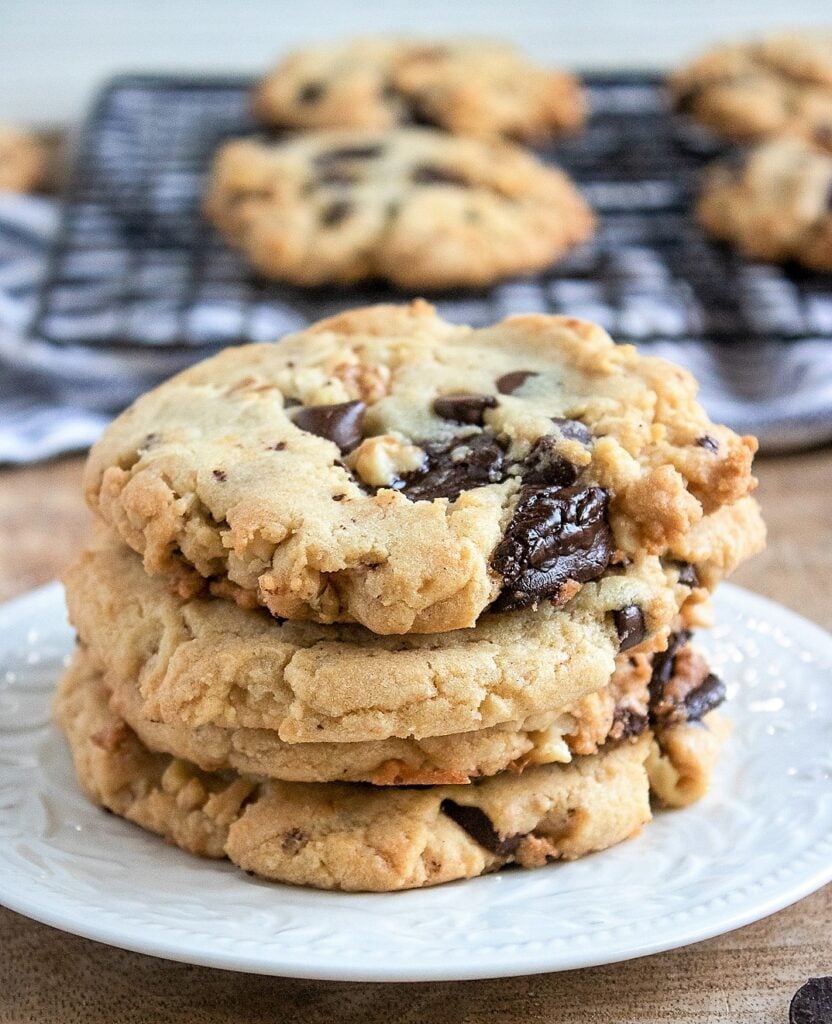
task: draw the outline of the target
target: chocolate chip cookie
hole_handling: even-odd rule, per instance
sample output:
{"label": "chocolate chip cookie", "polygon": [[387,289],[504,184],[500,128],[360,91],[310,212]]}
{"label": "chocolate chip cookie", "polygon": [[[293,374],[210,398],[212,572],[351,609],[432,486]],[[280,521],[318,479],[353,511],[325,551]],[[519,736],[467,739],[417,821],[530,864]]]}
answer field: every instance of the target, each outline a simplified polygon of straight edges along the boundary
{"label": "chocolate chip cookie", "polygon": [[749,471],[756,442],[710,422],[695,398],[695,382],[684,370],[612,342],[603,330],[585,321],[555,316],[517,316],[480,331],[443,322],[426,302],[374,307],[343,313],[276,344],[236,347],[193,367],[141,398],[115,421],[92,450],[84,475],[90,507],[143,556],[146,572],[164,575],[185,593],[206,585],[243,603],[264,605],[277,617],[324,622],[358,621],[377,634],[433,633],[473,626],[482,612],[564,605],[593,579],[608,584],[646,556],[660,556],[669,565],[696,559],[691,575],[708,588],[764,542],[759,510],[747,496],[755,482]]}
{"label": "chocolate chip cookie", "polygon": [[31,134],[6,125],[0,125],[0,191],[26,193],[34,191],[42,185],[46,177],[48,158],[46,148]]}
{"label": "chocolate chip cookie", "polygon": [[786,138],[763,143],[738,158],[716,164],[707,175],[697,206],[698,219],[713,237],[735,243],[747,256],[772,261],[794,260],[816,270],[832,270],[832,155],[821,152],[798,139]]}
{"label": "chocolate chip cookie", "polygon": [[[511,762],[522,744],[528,750],[559,742],[553,724],[580,700],[609,684],[618,652],[634,658],[667,645],[669,630],[693,585],[677,567],[663,567],[654,555],[586,586],[560,609],[547,602],[540,609],[485,616],[475,628],[428,636],[378,637],[357,626],[276,621],[262,609],[246,609],[208,594],[191,598],[171,593],[162,577],[147,577],[139,557],[106,534],[65,575],[70,619],[89,655],[113,692],[132,702],[138,688],[141,714],[149,721],[229,746],[235,738],[220,730],[249,730],[244,739],[257,742],[254,730],[267,731],[285,744],[315,745],[327,749],[277,752],[320,779],[339,776],[346,764],[357,779],[394,768],[385,762],[400,760],[414,769],[440,757],[446,769],[454,763],[452,747],[424,739],[494,728],[480,747],[490,759]],[[454,737],[462,759],[453,770],[467,771],[473,755],[467,740]],[[607,711],[585,707],[584,724]],[[328,750],[335,744],[349,745],[353,752]],[[530,740],[520,734],[547,732]],[[642,666],[641,684],[648,683]]]}
{"label": "chocolate chip cookie", "polygon": [[453,137],[433,130],[408,128],[385,133],[358,131],[315,132],[277,143],[242,139],[225,144],[216,159],[205,202],[206,213],[230,243],[239,248],[262,275],[305,285],[384,278],[404,288],[439,288],[486,285],[501,278],[547,267],[593,231],[593,214],[565,174],[515,147]]}
{"label": "chocolate chip cookie", "polygon": [[308,48],[287,56],[257,87],[253,99],[254,114],[269,124],[297,128],[352,128],[384,130],[414,122],[436,126],[458,134],[493,140],[506,139],[542,143],[582,126],[587,107],[578,82],[570,75],[538,66],[504,43],[486,40],[423,41],[366,37],[341,44]]}
{"label": "chocolate chip cookie", "polygon": [[511,862],[532,868],[557,859],[573,859],[629,838],[650,820],[648,776],[645,767],[651,734],[608,746],[596,755],[575,758],[571,764],[531,767],[521,775],[506,772],[473,785],[387,788],[358,785],[279,782],[230,772],[208,773],[185,761],[149,751],[109,706],[107,691],[100,679],[76,662],[66,672],[55,704],[56,715],[69,740],[79,781],[91,800],[194,853],[210,857],[227,857],[242,868],[269,879],[320,888],[354,891],[387,891],[426,886],[494,871]]}
{"label": "chocolate chip cookie", "polygon": [[676,110],[693,118],[722,136],[740,141],[786,136],[798,137],[816,146],[832,151],[832,33],[815,30],[775,34],[752,43],[724,45],[706,53],[673,76],[670,83]]}

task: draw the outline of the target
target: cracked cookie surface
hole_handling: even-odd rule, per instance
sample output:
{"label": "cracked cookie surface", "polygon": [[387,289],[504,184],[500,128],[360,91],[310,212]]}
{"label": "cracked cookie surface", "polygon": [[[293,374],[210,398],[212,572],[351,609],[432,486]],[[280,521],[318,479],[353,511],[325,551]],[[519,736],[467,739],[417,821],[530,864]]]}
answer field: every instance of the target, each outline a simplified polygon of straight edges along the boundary
{"label": "cracked cookie surface", "polygon": [[184,372],[141,398],[114,422],[91,452],[84,477],[88,503],[143,559],[147,572],[164,575],[186,594],[204,587],[285,618],[360,622],[377,634],[430,633],[471,626],[490,605],[505,610],[566,603],[592,580],[610,581],[631,561],[658,555],[669,563],[694,562],[692,573],[708,589],[763,543],[764,531],[751,492],[755,482],[749,471],[756,442],[710,422],[696,399],[696,383],[683,369],[615,343],[590,322],[555,316],[517,316],[480,330],[444,323],[425,301],[408,305],[368,307],[335,316],[277,344],[232,348]]}
{"label": "cracked cookie surface", "polygon": [[816,270],[832,270],[832,157],[796,139],[780,139],[761,144],[737,160],[719,162],[708,172],[697,206],[698,218],[709,233],[719,239],[735,243],[747,256],[776,262],[794,260]]}
{"label": "cracked cookie surface", "polygon": [[[692,587],[653,556],[601,581],[589,583],[561,609],[552,606],[484,617],[475,628],[428,636],[379,637],[356,625],[277,622],[262,609],[245,609],[214,596],[186,597],[170,592],[163,578],[146,576],[139,557],[103,531],[96,542],[65,575],[69,616],[86,650],[113,690],[138,692],[143,717],[174,729],[197,730],[203,740],[223,743],[230,736],[213,730],[268,730],[286,744],[325,745],[379,741],[387,744],[361,750],[363,769],[385,762],[390,751],[414,768],[432,758],[448,767],[450,754],[441,742],[424,743],[425,739],[494,728],[480,745],[494,764],[522,746],[542,748],[548,737],[523,738],[520,733],[544,731],[573,704],[609,684],[620,647],[631,657],[666,647],[669,630]],[[324,749],[284,751],[287,762],[319,772],[341,770],[351,756]],[[622,633],[620,609],[634,609],[638,625]],[[471,741],[455,736],[462,758],[487,757],[473,752]],[[263,748],[262,737],[238,734]],[[385,743],[394,739],[421,743]],[[362,770],[357,758],[351,771]]]}
{"label": "cracked cookie surface", "polygon": [[494,871],[511,862],[532,868],[557,859],[572,859],[610,846],[633,835],[650,819],[649,790],[645,762],[649,752],[649,733],[563,765],[532,767],[519,776],[507,772],[472,785],[417,788],[380,788],[361,785],[276,782],[233,773],[206,773],[188,762],[149,751],[108,705],[108,694],[99,677],[81,672],[76,662],[64,676],[55,704],[56,716],[69,741],[79,782],[92,801],[193,853],[218,858],[226,856],[243,869],[273,880],[327,889],[385,891],[426,886]]}
{"label": "cracked cookie surface", "polygon": [[384,278],[404,288],[437,288],[486,285],[501,278],[542,269],[592,234],[593,215],[568,176],[516,147],[453,137],[426,129],[401,129],[386,133],[332,131],[311,133],[275,143],[241,139],[226,144],[217,155],[205,199],[205,212],[230,243],[240,249],[261,274],[303,285]]}
{"label": "cracked cookie surface", "polygon": [[434,125],[454,133],[493,140],[504,139],[541,143],[582,126],[586,105],[578,81],[571,75],[536,65],[508,44],[487,40],[424,41],[388,38],[365,38],[334,45],[311,47],[291,54],[257,85],[252,102],[256,116],[270,124],[295,128],[355,128],[385,130],[415,121]]}
{"label": "cracked cookie surface", "polygon": [[774,34],[755,42],[723,45],[705,53],[673,76],[670,84],[676,111],[692,117],[720,135],[738,141],[750,141],[783,136],[796,137],[832,152],[832,33],[814,30],[810,32],[790,32]]}

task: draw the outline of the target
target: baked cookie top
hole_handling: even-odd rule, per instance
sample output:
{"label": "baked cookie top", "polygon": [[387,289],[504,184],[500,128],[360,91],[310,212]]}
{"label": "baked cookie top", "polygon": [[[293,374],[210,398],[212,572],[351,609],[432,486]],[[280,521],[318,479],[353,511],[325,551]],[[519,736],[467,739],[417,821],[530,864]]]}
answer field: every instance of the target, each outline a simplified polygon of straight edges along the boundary
{"label": "baked cookie top", "polygon": [[0,192],[5,191],[27,193],[35,190],[43,184],[47,169],[47,150],[34,135],[7,125],[0,124]]}
{"label": "baked cookie top", "polygon": [[508,44],[489,40],[465,39],[432,42],[402,39],[364,38],[333,45],[308,48],[289,55],[256,87],[253,99],[254,114],[266,123],[295,128],[354,128],[384,130],[414,122],[440,127],[454,133],[493,140],[504,139],[541,143],[582,126],[587,108],[578,81],[569,74],[539,67]]}
{"label": "baked cookie top", "polygon": [[820,31],[777,33],[754,42],[720,46],[702,55],[672,77],[671,86],[675,108],[701,122],[722,136],[738,140],[755,140],[776,136],[796,136],[832,152],[832,33]]}
{"label": "baked cookie top", "polygon": [[277,622],[262,609],[244,609],[230,601],[207,596],[187,598],[171,592],[162,578],[146,576],[138,556],[103,531],[95,546],[85,552],[65,577],[70,618],[88,652],[113,689],[138,686],[145,717],[176,728],[266,729],[286,743],[326,744],[443,736],[513,723],[515,729],[535,729],[542,715],[560,714],[610,682],[619,650],[632,656],[665,647],[678,609],[692,589],[678,569],[664,569],[656,557],[647,557],[598,582],[589,583],[560,609],[547,602],[538,609],[483,617],[475,628],[428,636],[378,637],[358,625],[321,625],[305,622]]}
{"label": "baked cookie top", "polygon": [[[763,544],[758,509],[746,496],[755,483],[749,471],[756,442],[710,422],[695,398],[696,386],[689,373],[660,359],[640,357],[632,346],[616,346],[602,329],[586,321],[556,316],[516,316],[479,331],[443,322],[425,301],[408,305],[368,307],[335,316],[279,343],[238,347],[198,364],[141,398],[112,424],[90,454],[84,478],[88,504],[143,556],[147,572],[178,576],[187,588],[189,570],[282,618],[358,622],[377,633],[439,632],[473,625],[482,612],[564,604],[589,581],[618,575],[629,562],[648,554],[680,559],[691,549],[706,587]],[[729,505],[740,529],[710,529],[708,520]]]}
{"label": "baked cookie top", "polygon": [[305,285],[384,278],[402,287],[435,288],[484,285],[497,279],[546,267],[593,231],[594,218],[568,176],[516,147],[451,136],[427,129],[404,128],[387,133],[360,131],[314,132],[274,144],[253,139],[228,142],[217,155],[205,199],[205,212],[233,246],[239,247],[261,274]]}
{"label": "baked cookie top", "polygon": [[520,775],[507,772],[472,785],[415,788],[280,782],[226,772],[206,773],[187,761],[149,751],[110,707],[103,681],[75,662],[63,678],[55,704],[56,716],[69,741],[79,781],[91,800],[192,852],[209,857],[227,857],[240,867],[269,879],[327,889],[386,891],[431,885],[494,871],[511,862],[534,868],[554,859],[573,859],[628,838],[650,819],[649,788],[645,762],[649,752],[649,732],[634,742],[613,743],[594,756],[577,758],[570,764],[532,767]]}
{"label": "baked cookie top", "polygon": [[811,147],[799,139],[785,138],[764,143],[745,153],[715,164],[706,176],[697,207],[698,218],[711,235],[734,243],[748,256],[775,261],[795,260],[818,270],[832,270],[832,156]]}

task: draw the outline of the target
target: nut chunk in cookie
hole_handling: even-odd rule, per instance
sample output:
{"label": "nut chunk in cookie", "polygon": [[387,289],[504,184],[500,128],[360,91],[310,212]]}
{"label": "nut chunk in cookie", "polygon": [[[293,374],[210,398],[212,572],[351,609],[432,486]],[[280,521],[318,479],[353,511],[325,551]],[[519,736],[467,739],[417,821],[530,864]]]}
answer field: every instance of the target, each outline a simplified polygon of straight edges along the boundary
{"label": "nut chunk in cookie", "polygon": [[567,176],[516,147],[461,138],[426,129],[407,128],[385,133],[360,131],[316,132],[277,143],[241,139],[224,145],[216,159],[205,202],[206,213],[230,243],[242,251],[260,274],[305,285],[384,278],[404,287],[483,286],[501,278],[545,268],[591,234],[594,222],[591,212]]}
{"label": "nut chunk in cookie", "polygon": [[698,201],[697,215],[706,230],[716,238],[734,243],[748,256],[773,261],[795,260],[813,269],[832,271],[832,157],[796,139],[782,139],[764,143],[754,148],[739,161],[719,162],[710,170]]}
{"label": "nut chunk in cookie", "polygon": [[[444,322],[426,302],[370,307],[335,316],[281,342],[230,349],[185,371],[140,399],[113,423],[90,454],[84,482],[89,504],[143,558],[147,572],[169,576],[184,593],[205,584],[287,619],[361,623],[378,634],[441,632],[472,625],[489,606],[507,612],[571,601],[589,581],[611,581],[648,556],[663,558],[666,570],[711,587],[736,564],[763,544],[750,469],[756,443],[710,421],[696,399],[695,382],[684,370],[612,342],[603,330],[585,321],[559,316],[517,316],[480,330]],[[639,614],[620,605],[622,637],[635,644]]]}
{"label": "nut chunk in cookie", "polygon": [[315,47],[289,54],[256,88],[253,100],[254,114],[267,123],[291,128],[354,128],[384,130],[412,123],[432,125],[454,133],[492,140],[508,139],[541,143],[581,127],[587,107],[578,82],[572,75],[538,66],[507,44],[488,40],[428,41],[364,38],[337,45]]}

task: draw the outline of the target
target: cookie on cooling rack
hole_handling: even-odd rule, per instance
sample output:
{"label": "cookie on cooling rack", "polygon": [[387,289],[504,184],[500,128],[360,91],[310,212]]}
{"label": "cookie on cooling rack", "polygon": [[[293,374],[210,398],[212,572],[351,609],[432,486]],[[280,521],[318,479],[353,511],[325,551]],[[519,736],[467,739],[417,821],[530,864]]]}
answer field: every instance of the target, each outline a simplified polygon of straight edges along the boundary
{"label": "cookie on cooling rack", "polygon": [[434,288],[485,285],[498,279],[547,267],[593,231],[593,215],[567,176],[517,148],[455,137],[427,129],[400,129],[389,133],[315,132],[274,144],[251,140],[230,142],[218,154],[208,188],[205,211],[233,246],[239,247],[262,275],[305,285],[385,278],[402,287]]}
{"label": "cookie on cooling rack", "polygon": [[799,139],[787,138],[765,142],[737,158],[716,163],[707,174],[697,205],[698,219],[713,237],[736,244],[742,252],[750,257],[779,262],[793,260],[813,269],[832,272],[832,156],[813,148]]}
{"label": "cookie on cooling rack", "polygon": [[301,50],[285,58],[256,88],[253,105],[256,115],[268,123],[295,128],[353,128],[383,130],[414,122],[436,126],[452,132],[491,140],[508,139],[526,142],[543,142],[580,127],[585,117],[585,102],[578,82],[572,75],[538,66],[507,44],[488,40],[419,41],[400,39],[370,38]]}
{"label": "cookie on cooling rack", "polygon": [[676,110],[690,116],[722,136],[739,142],[781,136],[795,136],[832,152],[832,31],[813,30],[775,34],[754,42],[720,46],[704,54],[674,75],[670,84]]}

